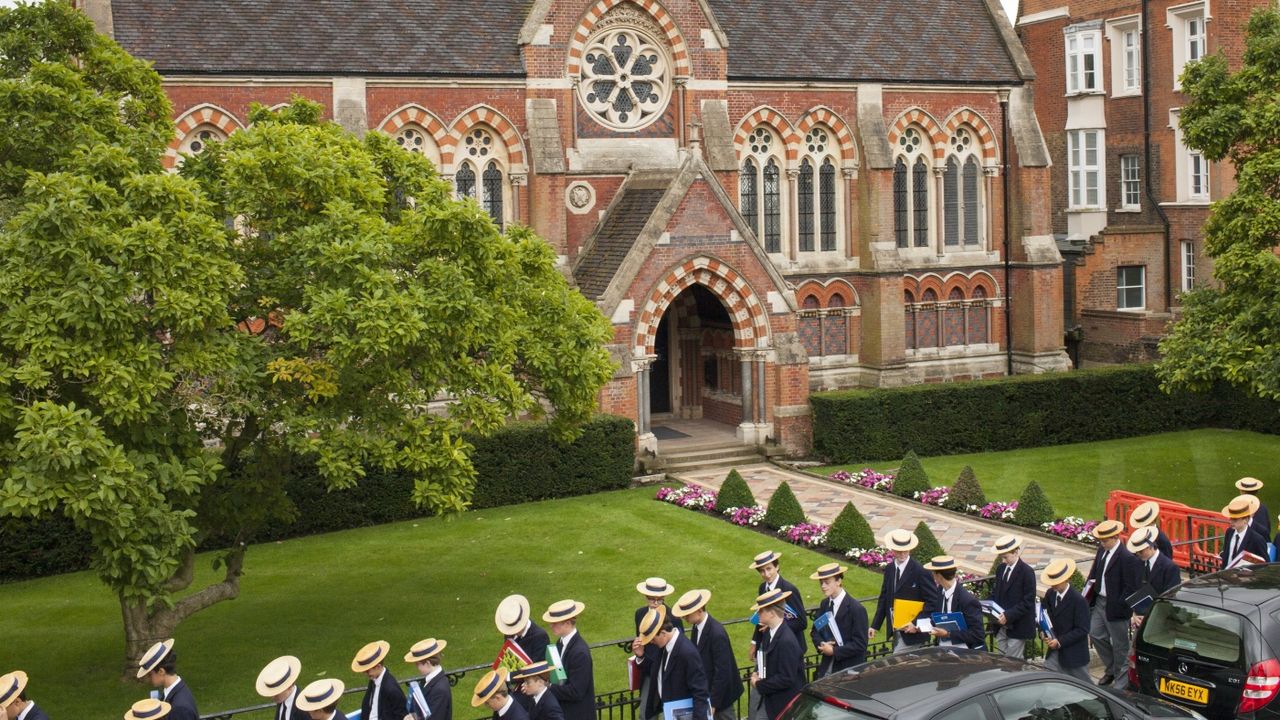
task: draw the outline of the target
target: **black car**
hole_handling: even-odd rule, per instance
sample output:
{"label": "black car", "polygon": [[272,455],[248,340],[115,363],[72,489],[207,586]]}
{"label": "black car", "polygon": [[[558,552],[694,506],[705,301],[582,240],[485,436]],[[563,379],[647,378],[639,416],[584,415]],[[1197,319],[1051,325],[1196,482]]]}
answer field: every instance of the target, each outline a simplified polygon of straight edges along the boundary
{"label": "black car", "polygon": [[1280,688],[1280,664],[1277,652],[1280,647],[1280,565],[1265,565],[1231,569],[1199,577],[1170,590],[1154,603],[1135,639],[1133,655],[1136,686],[1145,694],[1178,702],[1211,718],[1280,718],[1280,702],[1274,701]]}
{"label": "black car", "polygon": [[1181,707],[1133,693],[1116,693],[1047,669],[1042,666],[981,651],[933,647],[887,657],[823,678],[808,685],[782,713],[779,720],[861,720],[865,719],[902,720],[1086,720],[1136,720],[1140,718],[1192,718],[1200,716]]}

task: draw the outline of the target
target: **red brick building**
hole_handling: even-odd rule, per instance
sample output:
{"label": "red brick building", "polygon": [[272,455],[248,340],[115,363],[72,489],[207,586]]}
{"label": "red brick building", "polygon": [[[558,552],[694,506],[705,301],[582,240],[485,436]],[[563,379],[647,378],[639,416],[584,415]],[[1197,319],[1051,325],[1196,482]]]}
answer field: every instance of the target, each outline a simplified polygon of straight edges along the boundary
{"label": "red brick building", "polygon": [[1267,0],[1193,0],[1021,0],[1017,28],[1038,77],[1035,108],[1053,159],[1050,200],[1052,229],[1064,258],[1064,308],[1069,335],[1080,339],[1079,359],[1107,363],[1152,359],[1166,326],[1178,313],[1179,294],[1211,278],[1212,262],[1204,253],[1202,227],[1212,201],[1226,196],[1235,186],[1231,165],[1210,163],[1184,145],[1177,126],[1179,110],[1186,101],[1177,78],[1187,63],[1220,50],[1233,64],[1241,61],[1247,20],[1254,8],[1268,5]]}
{"label": "red brick building", "polygon": [[804,448],[809,435],[808,393],[814,388],[893,385],[1062,369],[1062,262],[1049,228],[1049,156],[1031,105],[1032,68],[997,0],[882,0],[851,2],[748,0],[411,0],[354,2],[334,0],[85,0],[85,9],[129,51],[156,64],[173,102],[178,129],[170,162],[242,127],[251,103],[278,104],[298,93],[313,99],[352,132],[388,132],[408,150],[429,156],[462,195],[474,197],[500,223],[528,223],[556,248],[568,277],[613,321],[617,374],[601,395],[602,409],[637,419],[641,446],[653,448],[655,418],[708,418],[733,425],[743,443]]}

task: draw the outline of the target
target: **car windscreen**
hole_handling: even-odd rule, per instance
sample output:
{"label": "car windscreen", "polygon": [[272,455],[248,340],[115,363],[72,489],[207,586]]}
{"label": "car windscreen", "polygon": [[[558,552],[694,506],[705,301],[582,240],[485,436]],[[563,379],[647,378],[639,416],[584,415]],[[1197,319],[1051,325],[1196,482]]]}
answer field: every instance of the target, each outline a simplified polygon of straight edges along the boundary
{"label": "car windscreen", "polygon": [[802,693],[778,720],[882,720],[879,716],[860,712],[851,708],[835,706],[807,693]]}
{"label": "car windscreen", "polygon": [[1190,654],[1203,659],[1225,664],[1238,665],[1243,655],[1242,620],[1238,615],[1219,609],[1179,602],[1175,600],[1162,600],[1155,603],[1142,630],[1141,638],[1143,643],[1167,650]]}

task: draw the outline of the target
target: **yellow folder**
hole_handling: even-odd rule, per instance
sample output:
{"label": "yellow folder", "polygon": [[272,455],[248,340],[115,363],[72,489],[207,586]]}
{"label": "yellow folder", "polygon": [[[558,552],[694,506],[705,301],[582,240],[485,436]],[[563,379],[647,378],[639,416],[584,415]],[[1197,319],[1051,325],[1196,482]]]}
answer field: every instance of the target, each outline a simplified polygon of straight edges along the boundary
{"label": "yellow folder", "polygon": [[903,628],[912,623],[924,607],[924,603],[920,601],[907,600],[903,599],[895,599],[893,605],[893,618],[895,630]]}

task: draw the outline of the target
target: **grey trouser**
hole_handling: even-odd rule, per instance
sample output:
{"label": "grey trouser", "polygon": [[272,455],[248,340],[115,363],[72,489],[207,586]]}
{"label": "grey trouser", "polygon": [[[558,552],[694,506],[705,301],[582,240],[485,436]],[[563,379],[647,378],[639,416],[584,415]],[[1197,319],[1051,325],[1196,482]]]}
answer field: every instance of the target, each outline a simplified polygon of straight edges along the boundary
{"label": "grey trouser", "polygon": [[912,650],[918,646],[907,645],[904,641],[902,632],[895,632],[894,638],[893,654],[898,654]]}
{"label": "grey trouser", "polygon": [[1007,628],[1002,627],[998,632],[996,636],[996,646],[999,653],[1005,656],[1021,659],[1025,658],[1025,648],[1026,640],[1022,639],[1017,639],[1008,637]]}
{"label": "grey trouser", "polygon": [[1047,668],[1053,671],[1060,672],[1074,677],[1090,684],[1094,682],[1087,670],[1087,665],[1083,665],[1071,668],[1065,668],[1060,665],[1058,658],[1059,654],[1057,650],[1048,650],[1044,663]]}
{"label": "grey trouser", "polygon": [[735,707],[731,705],[728,708],[718,709],[713,716],[713,720],[738,720],[737,713]]}
{"label": "grey trouser", "polygon": [[1106,599],[1099,596],[1092,610],[1089,636],[1106,674],[1114,678],[1112,685],[1115,689],[1124,689],[1128,687],[1128,677],[1127,666],[1130,647],[1129,636],[1129,623],[1127,619],[1115,620],[1106,620]]}

